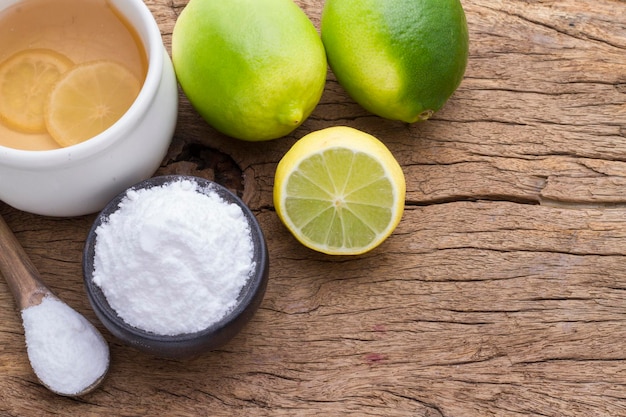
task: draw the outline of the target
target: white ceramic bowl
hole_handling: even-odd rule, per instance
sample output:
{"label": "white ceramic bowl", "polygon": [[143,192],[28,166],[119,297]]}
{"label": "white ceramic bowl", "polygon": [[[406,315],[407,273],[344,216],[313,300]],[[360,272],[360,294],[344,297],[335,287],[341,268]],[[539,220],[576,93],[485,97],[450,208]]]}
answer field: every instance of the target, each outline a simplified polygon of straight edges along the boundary
{"label": "white ceramic bowl", "polygon": [[[65,148],[45,151],[26,151],[0,146],[0,200],[20,210],[42,215],[68,217],[98,212],[116,195],[130,186],[152,175],[159,167],[170,145],[176,124],[178,108],[178,94],[176,78],[170,58],[163,44],[160,31],[152,14],[142,0],[109,0],[134,27],[143,43],[148,59],[148,70],[144,84],[135,102],[120,120],[104,132],[82,143]],[[20,0],[3,1],[0,10],[15,4]]]}

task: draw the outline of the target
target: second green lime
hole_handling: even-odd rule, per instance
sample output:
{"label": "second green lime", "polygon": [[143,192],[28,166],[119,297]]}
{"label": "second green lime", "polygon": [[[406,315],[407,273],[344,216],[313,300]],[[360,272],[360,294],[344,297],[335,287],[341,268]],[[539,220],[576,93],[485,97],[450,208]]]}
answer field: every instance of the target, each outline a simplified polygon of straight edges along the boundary
{"label": "second green lime", "polygon": [[330,66],[338,81],[356,102],[369,111],[379,116],[410,123],[427,119],[441,108],[461,83],[467,65],[469,37],[465,13],[459,0],[326,0],[321,19],[321,34]]}
{"label": "second green lime", "polygon": [[191,0],[177,19],[172,38],[172,58],[178,81],[192,105],[207,122],[222,133],[238,139],[256,141],[275,139],[289,134],[309,116],[320,100],[325,85],[327,68],[325,52],[319,34],[304,12],[291,0]]}

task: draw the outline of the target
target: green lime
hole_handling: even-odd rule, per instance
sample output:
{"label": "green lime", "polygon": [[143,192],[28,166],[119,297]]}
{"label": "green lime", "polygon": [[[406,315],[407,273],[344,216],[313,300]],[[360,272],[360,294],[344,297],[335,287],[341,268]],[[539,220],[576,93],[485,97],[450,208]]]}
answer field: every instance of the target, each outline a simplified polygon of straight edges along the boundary
{"label": "green lime", "polygon": [[461,83],[467,64],[469,39],[465,13],[459,0],[326,0],[322,14],[321,23],[321,34],[330,66],[338,81],[356,102],[369,111],[382,117],[411,123],[426,119],[441,108]]}
{"label": "green lime", "polygon": [[276,170],[273,194],[275,208],[280,219],[301,244],[317,251],[334,255],[356,255],[372,250],[383,242],[393,231],[401,220],[404,208],[406,187],[403,171],[389,149],[378,139],[364,132],[344,126],[337,126],[313,132],[300,139],[282,158]]}
{"label": "green lime", "polygon": [[324,48],[317,30],[302,10],[291,0],[191,0],[179,16],[174,28],[172,40],[172,59],[179,83],[192,105],[209,124],[226,135],[243,140],[255,141],[275,139],[288,134],[300,125],[311,113],[321,98],[326,79],[327,66]]}

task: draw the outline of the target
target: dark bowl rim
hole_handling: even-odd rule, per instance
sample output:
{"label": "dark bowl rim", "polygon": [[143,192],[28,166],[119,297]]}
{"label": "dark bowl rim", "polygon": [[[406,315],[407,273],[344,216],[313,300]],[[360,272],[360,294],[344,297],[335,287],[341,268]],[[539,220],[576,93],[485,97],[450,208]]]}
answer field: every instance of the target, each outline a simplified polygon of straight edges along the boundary
{"label": "dark bowl rim", "polygon": [[[110,322],[120,327],[122,331],[134,338],[143,339],[145,343],[155,342],[161,344],[170,344],[175,345],[193,340],[207,338],[226,328],[245,312],[249,304],[253,302],[258,292],[265,289],[265,282],[268,278],[268,264],[269,260],[267,248],[263,232],[254,214],[241,198],[223,185],[205,178],[189,175],[172,174],[151,177],[132,185],[112,199],[97,215],[88,233],[83,251],[83,278],[88,296],[94,310],[98,310]],[[208,327],[197,332],[172,335],[163,335],[144,330],[129,324],[120,317],[108,303],[100,287],[93,283],[93,261],[89,262],[93,258],[96,240],[96,229],[118,208],[119,204],[130,191],[164,185],[172,182],[187,180],[195,182],[203,189],[211,189],[217,191],[221,197],[228,196],[227,200],[236,204],[241,208],[248,221],[253,241],[255,268],[248,281],[242,289],[235,307],[221,319]]]}

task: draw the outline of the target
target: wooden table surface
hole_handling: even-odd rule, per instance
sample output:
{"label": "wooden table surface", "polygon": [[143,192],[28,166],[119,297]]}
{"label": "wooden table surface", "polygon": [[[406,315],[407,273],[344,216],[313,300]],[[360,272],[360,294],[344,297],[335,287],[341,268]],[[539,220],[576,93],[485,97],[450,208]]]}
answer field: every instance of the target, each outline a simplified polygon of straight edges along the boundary
{"label": "wooden table surface", "polygon": [[[186,173],[213,179],[239,192],[256,214],[266,234],[271,260],[271,277],[263,304],[249,325],[224,348],[190,361],[163,360],[143,354],[119,343],[96,320],[82,286],[81,251],[94,215],[77,218],[49,218],[23,213],[0,202],[0,211],[51,288],[101,329],[111,346],[112,364],[108,378],[100,389],[78,400],[55,396],[38,384],[27,360],[21,323],[7,286],[0,281],[0,416],[78,415],[83,416],[404,416],[453,417],[516,416],[626,416],[626,112],[626,4],[625,0],[464,0],[471,40],[469,65],[463,83],[446,106],[427,123],[408,125],[374,117],[352,102],[329,71],[327,89],[312,116],[289,137],[265,143],[247,143],[226,138],[207,126],[181,95],[180,119],[172,147],[158,173]],[[350,125],[380,137],[403,165],[408,187],[405,215],[395,233],[375,251],[356,257],[332,257],[312,252],[296,242],[281,224],[270,201],[276,163],[296,140],[311,131],[335,125]],[[186,0],[146,0],[161,29],[168,51],[175,19]],[[318,28],[323,0],[299,0],[299,4]]]}

